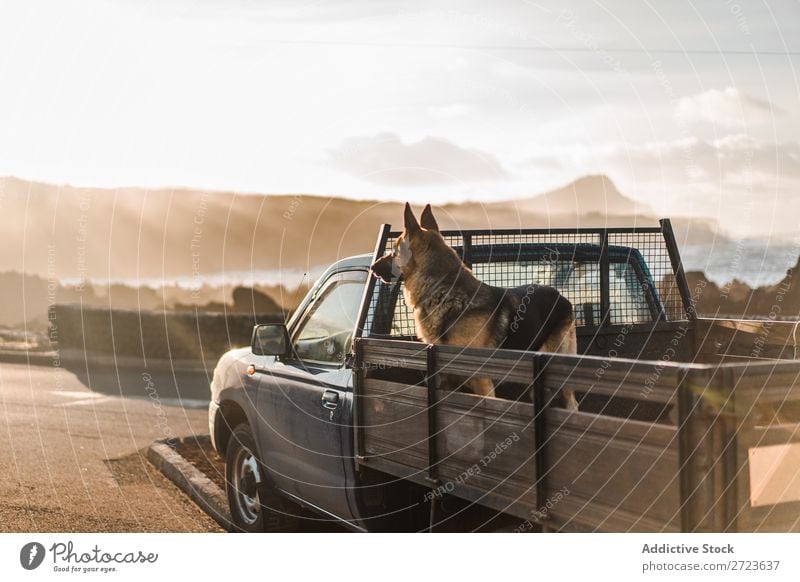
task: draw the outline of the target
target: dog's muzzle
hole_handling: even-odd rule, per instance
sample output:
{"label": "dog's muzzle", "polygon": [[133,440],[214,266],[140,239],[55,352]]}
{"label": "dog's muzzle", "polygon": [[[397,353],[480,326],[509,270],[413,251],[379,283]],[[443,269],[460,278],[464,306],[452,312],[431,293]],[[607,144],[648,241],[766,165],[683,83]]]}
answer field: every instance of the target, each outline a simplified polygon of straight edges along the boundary
{"label": "dog's muzzle", "polygon": [[401,272],[399,267],[396,263],[392,254],[386,254],[371,265],[370,270],[371,268],[372,273],[386,283],[394,283],[399,279]]}

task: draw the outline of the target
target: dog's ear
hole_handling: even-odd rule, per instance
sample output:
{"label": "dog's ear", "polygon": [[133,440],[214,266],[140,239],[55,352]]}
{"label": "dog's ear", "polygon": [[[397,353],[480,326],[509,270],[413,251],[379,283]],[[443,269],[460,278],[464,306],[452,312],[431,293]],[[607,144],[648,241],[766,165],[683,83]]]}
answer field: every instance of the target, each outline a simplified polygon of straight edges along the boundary
{"label": "dog's ear", "polygon": [[424,228],[428,230],[439,231],[439,227],[434,216],[432,212],[431,205],[427,204],[424,209],[421,215],[420,220],[420,225]]}
{"label": "dog's ear", "polygon": [[415,217],[408,201],[405,206],[404,215],[404,228],[407,232],[412,233],[417,231],[421,228]]}

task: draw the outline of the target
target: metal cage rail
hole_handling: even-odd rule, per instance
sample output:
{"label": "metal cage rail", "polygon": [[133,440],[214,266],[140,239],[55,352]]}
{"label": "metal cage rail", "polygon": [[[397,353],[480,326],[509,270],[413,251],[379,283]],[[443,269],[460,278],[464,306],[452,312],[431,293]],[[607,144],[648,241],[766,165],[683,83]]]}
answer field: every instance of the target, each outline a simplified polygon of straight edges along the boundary
{"label": "metal cage rail", "polygon": [[[456,250],[478,279],[490,285],[509,288],[536,283],[554,287],[573,303],[577,326],[589,327],[658,321],[685,321],[693,318],[694,314],[673,231],[669,219],[662,219],[659,227],[610,228],[567,228],[443,231],[444,240]],[[373,280],[368,289],[369,309],[365,310],[366,319],[359,324],[359,336],[415,339],[415,330],[412,311],[406,303],[402,291],[402,280],[395,285]],[[375,259],[390,251],[400,233],[384,225],[375,249]]]}

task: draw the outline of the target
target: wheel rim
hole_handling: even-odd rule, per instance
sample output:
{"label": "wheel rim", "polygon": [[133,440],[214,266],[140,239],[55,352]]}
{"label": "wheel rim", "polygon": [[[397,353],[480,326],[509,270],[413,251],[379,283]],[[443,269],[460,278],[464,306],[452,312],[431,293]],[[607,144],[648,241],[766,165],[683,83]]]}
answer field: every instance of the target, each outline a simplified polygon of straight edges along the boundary
{"label": "wheel rim", "polygon": [[255,456],[246,447],[241,447],[237,453],[234,465],[233,482],[238,513],[244,522],[249,525],[254,524],[258,519],[260,511],[260,502],[256,483],[260,480]]}

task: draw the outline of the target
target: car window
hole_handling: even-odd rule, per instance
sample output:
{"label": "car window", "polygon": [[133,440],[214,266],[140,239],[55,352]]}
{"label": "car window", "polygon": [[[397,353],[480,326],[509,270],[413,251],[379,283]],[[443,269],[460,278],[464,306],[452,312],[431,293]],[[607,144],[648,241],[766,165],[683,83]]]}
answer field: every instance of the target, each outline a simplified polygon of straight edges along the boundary
{"label": "car window", "polygon": [[491,285],[510,288],[527,285],[533,283],[554,287],[574,304],[577,325],[585,325],[599,321],[600,309],[600,287],[599,264],[595,261],[549,260],[551,261],[539,260],[535,261],[506,261],[490,263],[480,263],[473,265],[473,272],[480,280]]}
{"label": "car window", "polygon": [[[511,261],[473,264],[473,272],[481,280],[489,284],[504,287],[514,287],[534,283],[556,287],[574,305],[577,325],[597,324],[600,320],[601,299],[600,286],[600,270],[598,261],[555,260],[551,261]],[[633,262],[612,262],[610,266],[609,297],[612,323],[635,323],[652,321],[653,317],[647,299],[647,292],[634,267]]]}
{"label": "car window", "polygon": [[636,272],[632,263],[612,263],[609,285],[611,316],[612,323],[632,323],[651,322],[653,318],[647,299],[646,289]]}
{"label": "car window", "polygon": [[296,357],[305,362],[332,365],[342,365],[349,351],[367,276],[364,271],[349,271],[333,275],[321,287],[316,298],[298,325],[293,335],[293,346]]}

